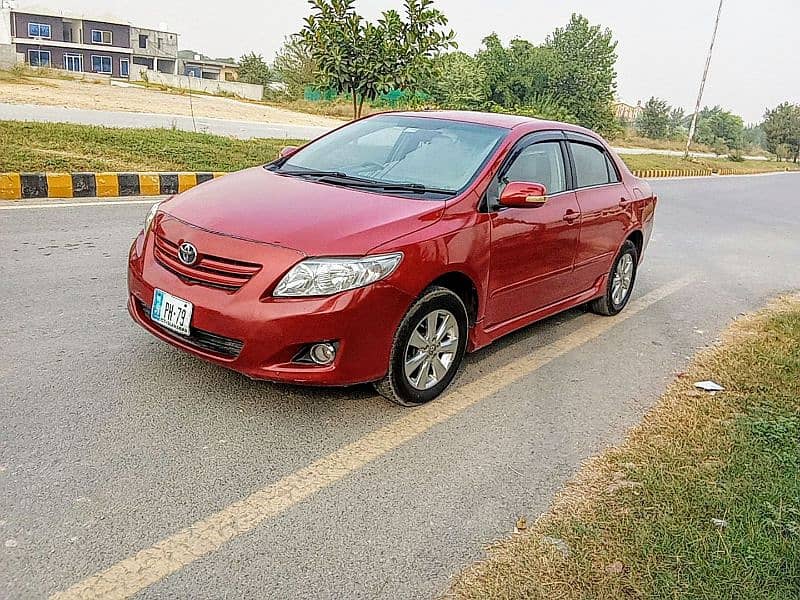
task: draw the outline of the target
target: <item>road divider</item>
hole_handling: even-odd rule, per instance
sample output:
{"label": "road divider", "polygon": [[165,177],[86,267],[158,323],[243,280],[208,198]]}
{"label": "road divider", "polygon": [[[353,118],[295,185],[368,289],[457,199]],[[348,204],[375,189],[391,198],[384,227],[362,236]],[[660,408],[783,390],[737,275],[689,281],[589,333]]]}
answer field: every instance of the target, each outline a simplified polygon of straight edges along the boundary
{"label": "road divider", "polygon": [[[0,200],[42,199],[101,198],[168,195],[180,193],[207,181],[223,176],[227,172],[99,172],[95,173],[0,173]],[[727,168],[723,169],[707,169],[632,170],[635,176],[645,178],[695,177],[719,175],[751,175],[781,172],[783,171]]]}
{"label": "road divider", "polygon": [[167,195],[180,193],[207,181],[220,177],[226,174],[222,172],[99,172],[95,173],[0,173],[0,200],[41,199],[51,198],[55,199],[96,197],[105,198],[118,197]]}

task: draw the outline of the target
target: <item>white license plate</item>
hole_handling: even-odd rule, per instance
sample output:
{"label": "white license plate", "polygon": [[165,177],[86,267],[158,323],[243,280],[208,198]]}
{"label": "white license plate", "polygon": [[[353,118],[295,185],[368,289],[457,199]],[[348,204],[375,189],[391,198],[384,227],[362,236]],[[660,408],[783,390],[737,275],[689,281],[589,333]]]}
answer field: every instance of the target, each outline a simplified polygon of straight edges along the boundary
{"label": "white license plate", "polygon": [[192,303],[167,293],[159,289],[155,289],[154,294],[151,312],[151,319],[155,322],[167,328],[186,336],[190,335],[190,326],[193,308]]}

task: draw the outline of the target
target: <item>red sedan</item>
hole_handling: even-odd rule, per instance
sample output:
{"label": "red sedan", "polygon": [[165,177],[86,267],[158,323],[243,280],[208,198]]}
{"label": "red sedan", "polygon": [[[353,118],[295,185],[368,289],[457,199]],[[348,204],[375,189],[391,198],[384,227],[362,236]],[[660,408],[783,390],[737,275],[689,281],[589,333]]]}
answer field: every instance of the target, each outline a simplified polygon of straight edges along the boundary
{"label": "red sedan", "polygon": [[580,127],[507,115],[461,112],[385,113],[348,124],[298,149],[288,147],[275,162],[209,182],[153,206],[129,253],[129,310],[134,320],[155,336],[197,356],[256,379],[337,386],[371,381],[386,398],[406,406],[426,403],[442,393],[452,381],[464,355],[526,325],[583,303],[599,314],[614,315],[627,305],[652,228],[656,199],[648,184],[633,175],[598,135]]}

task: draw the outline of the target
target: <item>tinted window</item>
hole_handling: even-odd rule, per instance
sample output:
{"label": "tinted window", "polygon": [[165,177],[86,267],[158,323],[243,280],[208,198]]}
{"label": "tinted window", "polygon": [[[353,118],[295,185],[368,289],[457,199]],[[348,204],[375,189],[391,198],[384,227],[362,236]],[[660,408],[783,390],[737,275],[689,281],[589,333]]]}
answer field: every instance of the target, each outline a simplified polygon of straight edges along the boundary
{"label": "tinted window", "polygon": [[607,184],[612,181],[609,175],[609,167],[605,153],[593,146],[571,142],[570,145],[572,150],[575,166],[575,172],[577,187],[586,187]]}
{"label": "tinted window", "polygon": [[521,152],[514,160],[503,177],[504,183],[516,182],[542,183],[550,194],[560,193],[566,189],[566,180],[562,153],[559,142],[543,142],[533,144],[525,148]]}

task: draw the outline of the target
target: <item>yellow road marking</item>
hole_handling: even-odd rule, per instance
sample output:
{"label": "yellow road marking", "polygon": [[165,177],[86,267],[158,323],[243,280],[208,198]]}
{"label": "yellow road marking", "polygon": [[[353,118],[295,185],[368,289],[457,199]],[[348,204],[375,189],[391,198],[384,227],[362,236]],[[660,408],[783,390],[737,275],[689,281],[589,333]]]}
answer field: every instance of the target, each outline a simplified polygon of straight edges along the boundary
{"label": "yellow road marking", "polygon": [[21,198],[21,179],[19,173],[0,173],[0,199],[11,200],[16,200]]}
{"label": "yellow road marking", "polygon": [[72,600],[92,598],[115,599],[127,598],[216,550],[231,539],[255,529],[265,520],[276,516],[325,488],[343,479],[368,464],[551,362],[597,337],[689,284],[694,277],[687,277],[667,284],[630,303],[624,312],[614,318],[596,318],[572,333],[508,364],[481,379],[456,389],[434,402],[409,412],[404,416],[329,454],[203,519],[122,561],[50,597],[54,600]]}
{"label": "yellow road marking", "polygon": [[188,190],[197,185],[197,180],[196,173],[178,173],[178,192],[181,193]]}
{"label": "yellow road marking", "polygon": [[119,181],[117,173],[96,173],[95,177],[96,181],[96,193],[98,197],[119,197]]}
{"label": "yellow road marking", "polygon": [[71,173],[46,173],[46,177],[48,185],[48,197],[53,198],[73,198],[73,185]]}
{"label": "yellow road marking", "polygon": [[139,176],[140,190],[140,194],[150,196],[161,194],[160,187],[160,179],[158,174],[154,173],[140,173]]}

